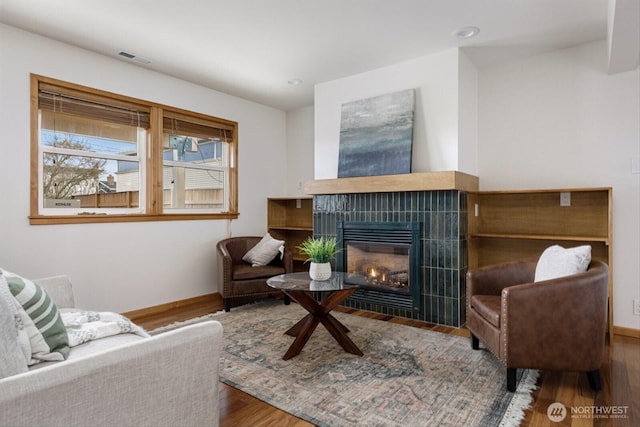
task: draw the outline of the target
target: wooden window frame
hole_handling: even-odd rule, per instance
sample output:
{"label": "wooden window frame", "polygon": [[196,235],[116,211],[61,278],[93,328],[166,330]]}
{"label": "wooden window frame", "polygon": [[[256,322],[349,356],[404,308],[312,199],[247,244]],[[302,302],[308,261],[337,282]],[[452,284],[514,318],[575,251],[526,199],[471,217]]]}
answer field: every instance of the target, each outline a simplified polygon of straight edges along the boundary
{"label": "wooden window frame", "polygon": [[[30,201],[30,214],[29,219],[31,225],[131,222],[182,220],[235,219],[238,217],[238,123],[232,121],[156,103],[137,99],[105,91],[58,80],[32,73],[30,77],[31,93],[31,114]],[[146,165],[142,183],[145,189],[145,199],[144,213],[95,214],[91,213],[72,215],[41,215],[38,196],[40,175],[39,166],[39,92],[41,85],[63,88],[66,93],[78,93],[89,99],[107,99],[121,105],[135,105],[149,110],[149,134],[147,152],[141,156]],[[224,212],[191,213],[187,212],[173,213],[163,213],[162,153],[163,123],[166,114],[176,117],[183,117],[195,123],[217,124],[231,139],[224,142],[229,144],[227,203],[228,209]]]}

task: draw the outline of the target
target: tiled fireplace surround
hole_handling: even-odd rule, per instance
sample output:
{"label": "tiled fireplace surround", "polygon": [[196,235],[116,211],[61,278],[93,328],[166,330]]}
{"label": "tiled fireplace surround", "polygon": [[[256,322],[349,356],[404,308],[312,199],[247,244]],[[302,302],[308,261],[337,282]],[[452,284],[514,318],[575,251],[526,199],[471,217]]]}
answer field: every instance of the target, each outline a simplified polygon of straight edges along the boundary
{"label": "tiled fireplace surround", "polygon": [[466,299],[467,243],[467,192],[458,189],[368,192],[358,189],[359,192],[334,194],[313,194],[313,228],[314,236],[336,237],[337,221],[356,222],[420,222],[421,255],[420,268],[421,273],[420,282],[421,310],[417,313],[407,310],[389,307],[379,304],[347,300],[343,306],[456,327],[463,326],[466,320],[465,303]]}

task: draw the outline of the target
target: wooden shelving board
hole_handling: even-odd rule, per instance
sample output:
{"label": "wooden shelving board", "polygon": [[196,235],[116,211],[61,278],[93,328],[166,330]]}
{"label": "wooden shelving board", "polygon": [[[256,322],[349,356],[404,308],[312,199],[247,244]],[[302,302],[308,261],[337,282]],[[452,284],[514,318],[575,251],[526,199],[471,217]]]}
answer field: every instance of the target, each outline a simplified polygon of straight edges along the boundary
{"label": "wooden shelving board", "polygon": [[459,190],[464,191],[477,191],[479,187],[479,177],[456,171],[443,171],[441,172],[429,172],[389,175],[342,178],[307,181],[304,186],[305,194],[317,195],[327,194],[375,193],[380,192],[413,191]]}

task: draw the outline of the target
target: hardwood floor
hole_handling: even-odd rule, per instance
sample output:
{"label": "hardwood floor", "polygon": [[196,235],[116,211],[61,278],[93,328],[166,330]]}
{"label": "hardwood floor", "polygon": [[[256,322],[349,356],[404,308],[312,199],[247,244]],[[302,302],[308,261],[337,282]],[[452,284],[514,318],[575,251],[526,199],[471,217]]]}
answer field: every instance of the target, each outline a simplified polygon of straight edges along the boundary
{"label": "hardwood floor", "polygon": [[[572,426],[599,427],[610,426],[631,427],[640,425],[640,339],[615,335],[612,344],[607,346],[608,356],[601,369],[603,388],[601,392],[596,393],[591,390],[585,375],[574,373],[543,372],[539,381],[539,388],[534,394],[535,400],[521,426],[549,427],[554,426]],[[237,389],[220,383],[220,427],[300,427],[313,425],[263,402]],[[221,301],[212,303],[208,301],[169,309],[162,313],[131,319],[148,330],[168,324],[219,311],[223,309]],[[459,329],[361,311],[349,310],[338,306],[337,310],[363,316],[459,336],[469,337],[468,331],[463,328]],[[584,418],[571,417],[571,407],[581,412],[597,410],[615,410],[627,417],[614,419],[588,415]],[[554,402],[562,403],[570,414],[560,423],[553,423],[547,415],[547,408]]]}

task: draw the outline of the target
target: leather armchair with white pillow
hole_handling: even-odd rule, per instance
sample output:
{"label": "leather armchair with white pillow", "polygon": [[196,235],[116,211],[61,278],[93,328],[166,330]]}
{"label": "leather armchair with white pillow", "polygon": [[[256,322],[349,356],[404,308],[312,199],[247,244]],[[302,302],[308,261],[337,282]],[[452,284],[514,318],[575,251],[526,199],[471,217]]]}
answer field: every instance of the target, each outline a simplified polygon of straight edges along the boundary
{"label": "leather armchair with white pillow", "polygon": [[478,349],[480,341],[507,367],[507,390],[514,391],[516,387],[516,368],[556,371],[574,371],[587,373],[591,387],[596,390],[601,389],[600,370],[604,358],[608,300],[608,267],[604,262],[592,260],[584,272],[563,277],[535,282],[538,258],[506,262],[470,270],[467,275],[467,326],[471,333],[472,348]]}
{"label": "leather armchair with white pillow", "polygon": [[[248,257],[257,246],[266,239],[273,243],[268,234],[263,237],[257,236],[243,236],[233,237],[222,240],[217,243],[218,276],[218,289],[223,299],[225,311],[230,311],[233,299],[243,298],[261,298],[276,294],[280,296],[281,292],[270,287],[266,284],[266,280],[273,276],[293,272],[293,254],[289,248],[284,247],[282,255],[279,251],[274,252],[272,258],[266,262],[256,263]],[[284,295],[285,305],[290,302],[289,296]]]}

